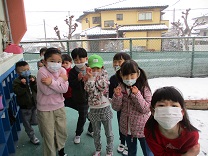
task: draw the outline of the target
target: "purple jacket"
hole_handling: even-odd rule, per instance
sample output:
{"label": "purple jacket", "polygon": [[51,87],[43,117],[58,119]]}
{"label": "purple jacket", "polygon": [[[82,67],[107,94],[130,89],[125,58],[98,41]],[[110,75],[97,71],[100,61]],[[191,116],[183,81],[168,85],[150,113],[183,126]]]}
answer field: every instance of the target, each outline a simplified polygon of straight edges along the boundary
{"label": "purple jacket", "polygon": [[144,137],[144,130],[145,124],[148,119],[150,115],[150,108],[152,96],[150,89],[147,87],[144,88],[144,98],[139,91],[136,95],[132,93],[131,92],[130,97],[128,94],[125,87],[122,85],[121,84],[122,90],[122,92],[120,96],[116,96],[114,93],[112,100],[112,108],[117,111],[121,111],[120,124],[119,123],[121,133],[125,135],[128,135],[128,127],[130,124],[130,131],[132,136],[138,138]]}

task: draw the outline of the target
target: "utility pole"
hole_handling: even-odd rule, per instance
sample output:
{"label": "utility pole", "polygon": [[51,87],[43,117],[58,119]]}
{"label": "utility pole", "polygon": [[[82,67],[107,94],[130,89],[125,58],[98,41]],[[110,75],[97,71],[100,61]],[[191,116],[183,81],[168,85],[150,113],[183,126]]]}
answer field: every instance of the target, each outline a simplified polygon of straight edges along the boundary
{"label": "utility pole", "polygon": [[[45,23],[45,19],[43,19],[44,27],[44,35],[46,41],[46,28]],[[47,48],[47,44],[46,42],[46,46]]]}

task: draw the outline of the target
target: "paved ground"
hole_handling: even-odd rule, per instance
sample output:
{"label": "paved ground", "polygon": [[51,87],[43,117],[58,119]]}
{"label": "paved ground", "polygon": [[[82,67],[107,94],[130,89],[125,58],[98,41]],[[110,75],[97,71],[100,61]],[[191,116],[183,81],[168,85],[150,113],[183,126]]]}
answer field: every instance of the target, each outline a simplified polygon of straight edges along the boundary
{"label": "paved ground", "polygon": [[[93,140],[90,136],[86,135],[87,129],[89,122],[87,121],[85,126],[85,130],[82,135],[81,138],[81,143],[77,145],[73,143],[73,139],[75,132],[76,124],[78,115],[76,111],[72,109],[68,108],[66,108],[67,113],[67,117],[68,123],[67,122],[68,134],[68,138],[66,144],[65,151],[68,155],[69,156],[91,156],[95,150]],[[24,133],[24,129],[22,126],[22,130],[20,133],[20,137],[17,143],[16,151],[15,156],[37,156],[37,155],[41,156],[42,154],[42,145],[34,145],[30,143],[28,138],[25,132]],[[114,113],[113,123],[114,141],[114,156],[123,156],[117,152],[116,150],[119,143],[118,130],[117,120],[115,111],[113,111]],[[103,128],[102,129],[102,134],[101,138],[103,147],[101,155],[105,156],[105,151],[106,141]],[[39,131],[37,126],[33,126],[36,132],[37,137],[42,141]],[[138,141],[138,156],[143,156],[140,146]]]}

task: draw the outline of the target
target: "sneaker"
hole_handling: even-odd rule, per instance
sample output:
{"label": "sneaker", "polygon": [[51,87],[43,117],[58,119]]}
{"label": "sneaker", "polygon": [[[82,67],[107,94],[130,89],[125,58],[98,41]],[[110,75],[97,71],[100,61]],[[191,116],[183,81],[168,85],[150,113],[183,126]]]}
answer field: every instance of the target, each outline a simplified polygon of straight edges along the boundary
{"label": "sneaker", "polygon": [[123,156],[128,156],[128,146],[127,148],[125,145],[124,150],[122,153]]}
{"label": "sneaker", "polygon": [[30,139],[30,142],[34,144],[35,145],[39,145],[40,143],[39,139],[35,136],[34,137]]}
{"label": "sneaker", "polygon": [[118,152],[121,153],[124,151],[125,146],[123,144],[119,144],[118,148],[117,149]]}
{"label": "sneaker", "polygon": [[80,139],[81,137],[79,136],[75,136],[74,141],[75,144],[79,144],[80,143]]}
{"label": "sneaker", "polygon": [[95,156],[100,156],[101,155],[101,151],[97,151],[92,155]]}
{"label": "sneaker", "polygon": [[92,138],[94,134],[94,132],[87,131],[87,135],[91,136]]}
{"label": "sneaker", "polygon": [[107,153],[106,156],[113,156],[113,155],[112,151],[111,153]]}

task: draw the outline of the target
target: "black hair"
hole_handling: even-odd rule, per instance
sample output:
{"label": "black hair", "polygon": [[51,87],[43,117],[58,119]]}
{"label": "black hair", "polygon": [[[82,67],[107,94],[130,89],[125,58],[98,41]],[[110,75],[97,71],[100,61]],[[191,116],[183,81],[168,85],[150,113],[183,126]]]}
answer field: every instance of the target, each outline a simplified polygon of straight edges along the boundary
{"label": "black hair", "polygon": [[45,52],[46,52],[47,48],[48,47],[45,47],[41,48],[39,52],[41,53],[39,53],[40,55]]}
{"label": "black hair", "polygon": [[120,74],[124,76],[127,75],[134,73],[138,73],[139,76],[134,85],[135,86],[139,89],[142,95],[144,96],[144,88],[147,87],[151,90],[148,83],[146,74],[144,70],[138,66],[138,64],[133,60],[126,60],[121,66],[120,73],[117,73],[117,77],[120,77],[119,81],[125,86],[127,85],[125,84],[124,84],[120,76]]}
{"label": "black hair", "polygon": [[113,60],[122,60],[120,59],[126,60],[130,60],[131,59],[130,55],[124,52],[118,52],[120,53],[116,53],[113,58]]}
{"label": "black hair", "polygon": [[84,48],[78,47],[80,48],[76,48],[72,50],[71,55],[73,60],[77,58],[77,57],[82,58],[88,57],[87,56],[87,52]]}
{"label": "black hair", "polygon": [[62,64],[65,60],[66,61],[72,62],[72,58],[67,54],[62,54]]}
{"label": "black hair", "polygon": [[20,67],[24,66],[29,65],[26,61],[18,61],[15,65],[15,71],[17,71],[17,68]]}
{"label": "black hair", "polygon": [[[157,102],[159,101],[166,100],[170,100],[174,102],[178,102],[183,110],[184,112],[183,118],[180,122],[183,126],[187,128],[187,130],[192,131],[197,130],[190,122],[186,109],[184,99],[181,92],[179,90],[172,86],[166,86],[168,87],[163,87],[156,90],[153,95],[152,98],[151,103],[151,107],[152,111],[154,109]],[[155,138],[155,126],[157,123],[157,121],[155,120],[153,115],[152,114],[146,123],[145,127],[150,130],[154,138]]]}
{"label": "black hair", "polygon": [[54,54],[57,54],[61,56],[61,51],[59,49],[51,47],[52,48],[48,48],[46,51],[44,55],[44,60],[46,60]]}

